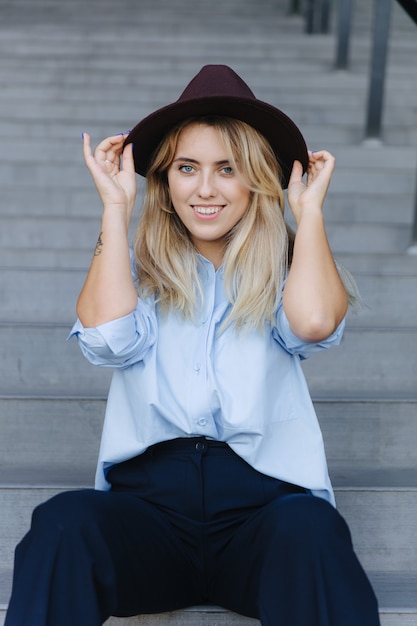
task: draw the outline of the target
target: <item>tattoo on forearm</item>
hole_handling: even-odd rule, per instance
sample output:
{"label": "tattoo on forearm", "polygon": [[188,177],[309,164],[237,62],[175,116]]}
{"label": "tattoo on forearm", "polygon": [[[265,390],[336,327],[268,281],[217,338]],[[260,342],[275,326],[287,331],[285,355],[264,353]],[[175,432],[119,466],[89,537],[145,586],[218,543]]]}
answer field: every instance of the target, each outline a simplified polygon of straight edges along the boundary
{"label": "tattoo on forearm", "polygon": [[103,245],[103,241],[102,241],[101,237],[103,233],[101,232],[100,232],[96,245],[94,252],[94,256],[98,256],[101,254]]}

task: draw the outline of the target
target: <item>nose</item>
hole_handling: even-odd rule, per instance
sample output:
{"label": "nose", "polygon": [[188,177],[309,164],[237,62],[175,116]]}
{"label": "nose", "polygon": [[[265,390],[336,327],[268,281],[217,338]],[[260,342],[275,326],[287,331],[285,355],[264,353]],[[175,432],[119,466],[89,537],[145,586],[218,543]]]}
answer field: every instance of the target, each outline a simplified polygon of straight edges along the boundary
{"label": "nose", "polygon": [[217,193],[212,174],[210,173],[201,173],[199,180],[198,193],[201,198],[205,198],[214,197]]}

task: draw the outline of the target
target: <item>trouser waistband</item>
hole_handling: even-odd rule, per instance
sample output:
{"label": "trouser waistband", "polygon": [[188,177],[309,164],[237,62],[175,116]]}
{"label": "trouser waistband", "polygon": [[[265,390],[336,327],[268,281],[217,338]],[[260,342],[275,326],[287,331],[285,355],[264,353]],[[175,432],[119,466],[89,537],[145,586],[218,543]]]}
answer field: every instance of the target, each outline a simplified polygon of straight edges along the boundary
{"label": "trouser waistband", "polygon": [[201,452],[214,448],[221,448],[225,449],[229,448],[228,444],[225,442],[210,439],[200,436],[201,437],[178,438],[158,443],[151,446],[147,449],[147,452],[160,451],[190,451],[195,450]]}

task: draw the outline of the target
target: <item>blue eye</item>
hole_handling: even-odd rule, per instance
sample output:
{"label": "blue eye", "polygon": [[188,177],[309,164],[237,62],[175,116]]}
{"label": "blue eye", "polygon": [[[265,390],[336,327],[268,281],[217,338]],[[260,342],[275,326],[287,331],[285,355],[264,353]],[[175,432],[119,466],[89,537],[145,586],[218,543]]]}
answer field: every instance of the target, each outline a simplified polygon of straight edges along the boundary
{"label": "blue eye", "polygon": [[230,166],[226,166],[222,168],[222,172],[227,175],[229,175],[233,174],[233,168]]}
{"label": "blue eye", "polygon": [[181,165],[179,168],[179,170],[185,173],[191,173],[195,170],[194,169],[191,165]]}

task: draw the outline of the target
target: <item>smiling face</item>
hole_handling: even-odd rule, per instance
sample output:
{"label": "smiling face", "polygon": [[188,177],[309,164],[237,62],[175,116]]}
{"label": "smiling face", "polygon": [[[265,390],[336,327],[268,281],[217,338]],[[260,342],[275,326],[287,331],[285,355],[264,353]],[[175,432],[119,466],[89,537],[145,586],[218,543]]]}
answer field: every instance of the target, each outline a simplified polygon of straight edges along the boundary
{"label": "smiling face", "polygon": [[181,131],[173,161],[168,170],[168,183],[172,204],[177,214],[188,231],[197,250],[217,267],[221,265],[227,243],[227,235],[243,216],[248,207],[251,192],[234,170],[216,129],[203,123],[192,123]]}

